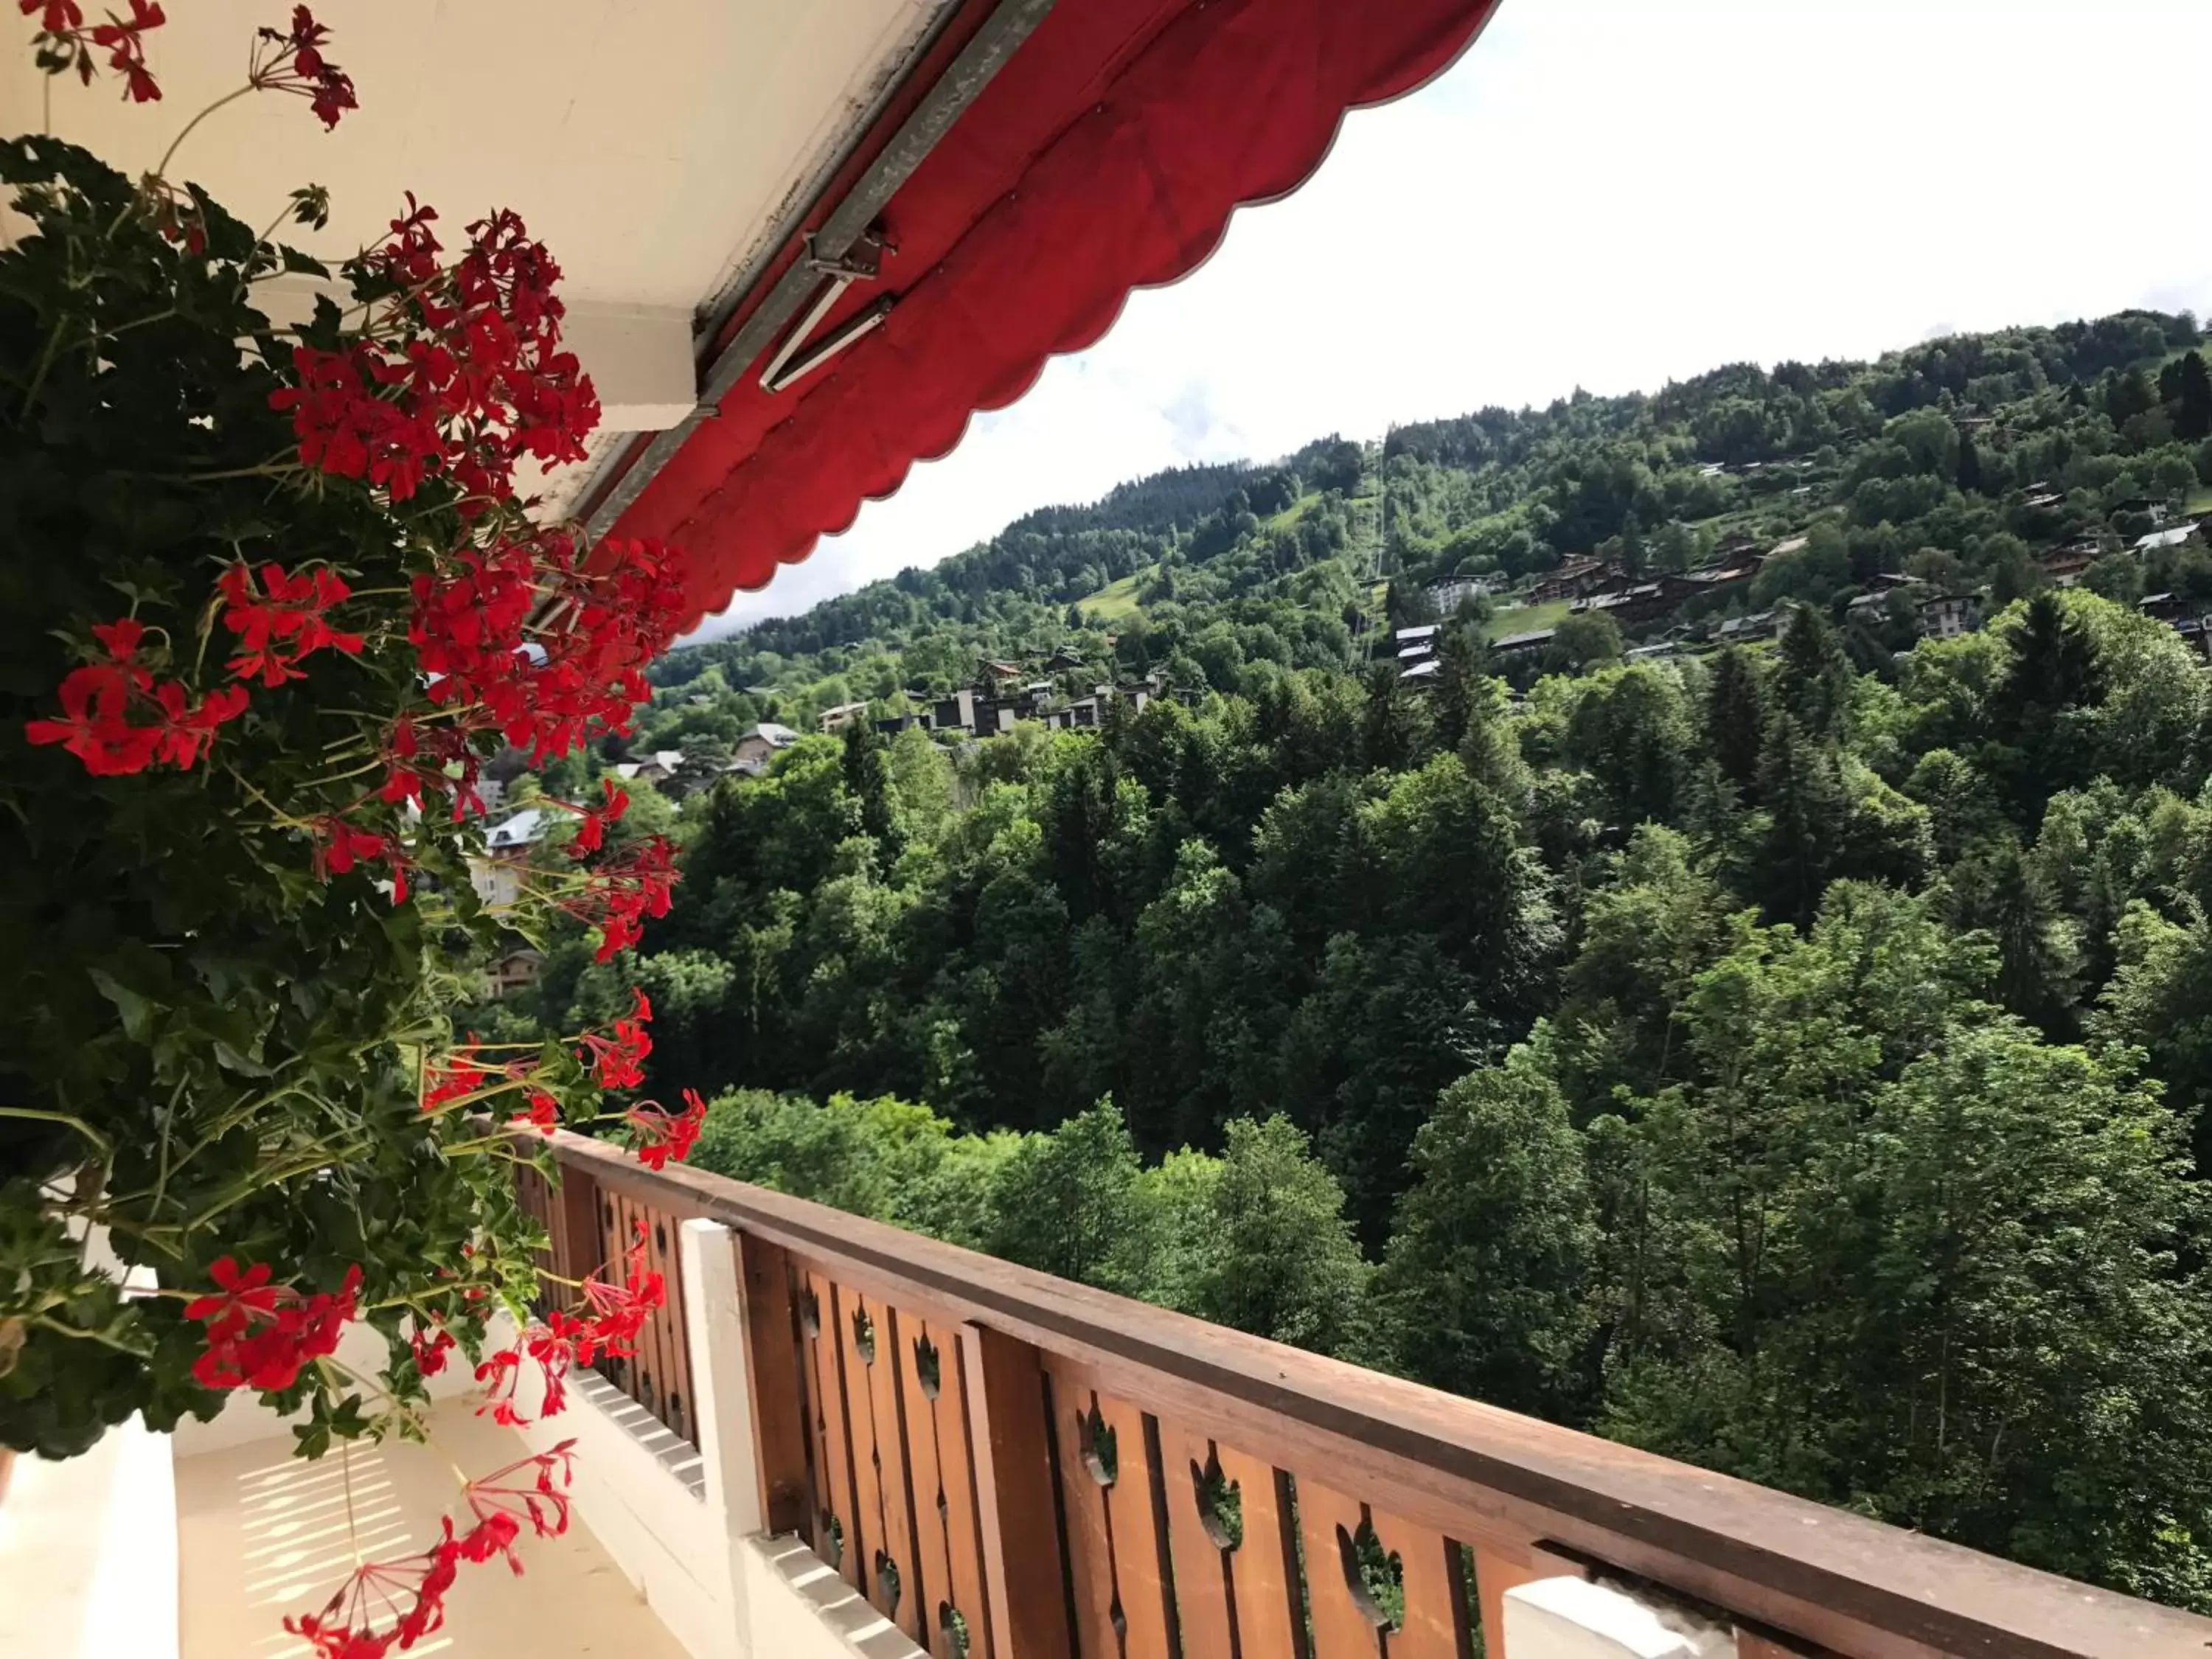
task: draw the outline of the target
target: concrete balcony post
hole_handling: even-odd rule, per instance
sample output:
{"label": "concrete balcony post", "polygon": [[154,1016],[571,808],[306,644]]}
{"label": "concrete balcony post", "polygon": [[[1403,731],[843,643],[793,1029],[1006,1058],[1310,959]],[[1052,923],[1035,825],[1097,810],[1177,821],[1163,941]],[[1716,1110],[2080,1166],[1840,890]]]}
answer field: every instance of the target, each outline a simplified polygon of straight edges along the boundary
{"label": "concrete balcony post", "polygon": [[1664,1608],[1612,1586],[1574,1576],[1542,1578],[1510,1589],[1504,1595],[1504,1650],[1514,1659],[1735,1659],[1737,1645],[1732,1633],[1670,1608]]}

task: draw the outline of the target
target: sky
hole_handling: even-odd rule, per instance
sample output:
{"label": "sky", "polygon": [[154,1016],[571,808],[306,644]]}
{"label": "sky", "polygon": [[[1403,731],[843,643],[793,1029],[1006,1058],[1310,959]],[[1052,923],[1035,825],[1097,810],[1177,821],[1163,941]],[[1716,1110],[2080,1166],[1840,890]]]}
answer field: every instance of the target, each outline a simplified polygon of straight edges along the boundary
{"label": "sky", "polygon": [[1096,500],[1118,482],[1187,462],[1274,459],[1325,433],[1377,438],[1393,423],[1550,401],[1580,386],[1601,395],[1650,388],[1731,362],[1868,356],[1943,333],[2097,315],[2134,305],[2212,313],[2212,216],[2203,193],[2207,86],[2212,86],[2212,0],[1504,0],[1486,32],[1451,70],[1405,100],[1350,115],[1327,162],[1287,201],[1239,211],[1215,257],[1179,284],[1133,295],[1115,328],[1088,352],[1058,359],[1020,403],[975,418],[962,444],[756,594],[740,593],[705,635],[783,613],[973,545],[1035,506]]}

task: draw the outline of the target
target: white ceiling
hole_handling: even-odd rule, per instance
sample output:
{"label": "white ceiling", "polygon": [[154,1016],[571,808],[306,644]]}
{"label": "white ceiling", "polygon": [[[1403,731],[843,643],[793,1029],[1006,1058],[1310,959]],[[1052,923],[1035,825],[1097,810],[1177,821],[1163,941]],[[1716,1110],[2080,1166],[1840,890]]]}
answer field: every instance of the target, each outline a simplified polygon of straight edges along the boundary
{"label": "white ceiling", "polygon": [[[315,13],[332,31],[326,56],[353,76],[361,106],[327,134],[301,99],[264,93],[220,110],[187,139],[170,173],[200,183],[257,228],[277,215],[289,190],[312,181],[331,190],[335,212],[327,233],[296,239],[338,255],[380,235],[409,189],[440,210],[449,247],[468,221],[490,207],[514,207],[562,264],[569,298],[691,309],[711,297],[769,230],[818,160],[861,115],[884,77],[900,74],[943,0],[327,0]],[[168,23],[149,37],[149,60],[165,92],[158,105],[128,106],[116,81],[46,80],[30,64],[32,20],[3,7],[20,45],[0,65],[0,131],[36,131],[50,90],[53,129],[132,172],[153,166],[186,119],[242,80],[254,27],[287,20],[289,0],[171,0]]]}

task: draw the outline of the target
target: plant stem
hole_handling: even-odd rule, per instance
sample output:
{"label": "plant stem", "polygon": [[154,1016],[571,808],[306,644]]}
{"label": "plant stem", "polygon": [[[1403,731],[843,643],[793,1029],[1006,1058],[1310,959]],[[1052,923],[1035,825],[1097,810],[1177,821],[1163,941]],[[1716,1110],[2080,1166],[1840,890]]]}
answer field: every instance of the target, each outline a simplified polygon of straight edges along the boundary
{"label": "plant stem", "polygon": [[[250,80],[246,84],[223,96],[203,109],[190,120],[173,142],[154,170],[154,177],[165,177],[170,162],[185,140],[199,125],[219,109],[257,89]],[[109,233],[112,236],[115,226],[112,226]]]}
{"label": "plant stem", "polygon": [[112,1143],[82,1119],[73,1115],[29,1108],[0,1107],[0,1117],[56,1122],[75,1128],[92,1141],[104,1157],[112,1158],[113,1150]]}

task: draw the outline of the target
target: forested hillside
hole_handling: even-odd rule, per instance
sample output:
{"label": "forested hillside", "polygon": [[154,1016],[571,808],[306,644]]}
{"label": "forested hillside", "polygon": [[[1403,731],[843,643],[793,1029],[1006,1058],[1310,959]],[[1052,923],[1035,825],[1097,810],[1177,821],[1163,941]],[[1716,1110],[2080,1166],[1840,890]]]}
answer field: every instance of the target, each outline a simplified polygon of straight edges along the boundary
{"label": "forested hillside", "polygon": [[[1660,392],[1399,428],[1381,450],[1329,439],[1271,466],[1188,470],[1024,519],[986,546],[656,665],[656,704],[630,748],[726,757],[748,726],[864,699],[888,715],[1006,659],[1081,691],[1157,674],[1192,697],[1115,702],[1096,733],[1019,726],[983,742],[859,724],[673,802],[640,787],[624,830],[673,826],[687,846],[676,906],[634,951],[598,966],[580,939],[554,943],[535,990],[485,1014],[487,1026],[572,1031],[646,988],[655,1011],[652,1089],[720,1091],[696,1162],[2105,1583],[2212,1611],[2212,679],[2148,591],[2212,611],[2212,558],[2198,537],[2142,538],[2212,500],[2212,400],[2192,319],[2134,313],[2098,323],[1936,342],[1872,363],[1734,367]],[[1489,648],[1532,580],[1577,554],[1637,570],[1695,569],[1743,544],[1774,547],[1747,590],[1651,625],[1668,653],[1624,662],[1621,635],[1587,627],[1501,678]],[[1509,586],[1446,619],[1425,685],[1370,657],[1440,580],[1481,574]],[[1854,602],[1903,574],[1983,604],[1985,627],[1920,640],[1910,605]],[[1712,647],[1723,616],[1780,605],[1778,640]],[[2080,586],[2049,586],[2045,555],[2089,547]]]}

